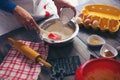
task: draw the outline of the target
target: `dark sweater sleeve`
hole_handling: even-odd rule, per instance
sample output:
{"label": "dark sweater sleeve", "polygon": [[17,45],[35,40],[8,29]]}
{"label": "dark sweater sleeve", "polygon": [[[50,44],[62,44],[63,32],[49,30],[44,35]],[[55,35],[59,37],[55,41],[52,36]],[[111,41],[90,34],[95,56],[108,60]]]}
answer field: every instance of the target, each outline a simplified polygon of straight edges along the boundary
{"label": "dark sweater sleeve", "polygon": [[9,0],[0,0],[0,9],[1,9],[5,11],[13,14],[14,10],[14,8],[18,5],[16,3]]}

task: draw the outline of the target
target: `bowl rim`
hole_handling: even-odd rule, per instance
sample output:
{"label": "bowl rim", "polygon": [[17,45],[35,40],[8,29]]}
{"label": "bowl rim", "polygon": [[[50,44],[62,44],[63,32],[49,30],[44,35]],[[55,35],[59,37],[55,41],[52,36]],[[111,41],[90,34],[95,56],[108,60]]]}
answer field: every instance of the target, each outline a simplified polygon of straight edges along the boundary
{"label": "bowl rim", "polygon": [[[90,35],[87,39],[87,44],[91,46],[99,46],[105,44],[106,42],[102,37],[96,34],[94,34]],[[89,41],[91,38],[95,38],[93,37],[97,38],[102,41],[100,44],[90,44]]]}
{"label": "bowl rim", "polygon": [[84,63],[81,67],[82,71],[81,69],[81,74],[85,73],[84,72],[84,70],[88,65],[94,63],[92,62],[102,61],[106,61],[106,62],[110,61],[115,62],[119,64],[120,64],[120,61],[116,60],[112,58],[97,58],[89,60],[88,61]]}
{"label": "bowl rim", "polygon": [[[44,38],[41,36],[43,40],[51,44],[55,44],[62,43],[66,42],[72,39],[77,35],[79,31],[79,27],[77,23],[74,23],[72,20],[68,23],[72,22],[71,23],[75,25],[75,27],[76,27],[74,32],[69,38],[61,40],[52,40]],[[48,22],[52,20],[59,20],[59,18],[54,18],[56,19],[49,19],[42,23],[41,23],[40,27],[41,27]]]}
{"label": "bowl rim", "polygon": [[111,62],[112,61],[118,63],[116,64],[120,64],[120,61],[118,60],[116,60],[112,58],[93,58],[95,59],[91,59],[82,64],[77,70],[75,74],[75,80],[79,80],[80,79],[85,80],[83,73],[84,75],[84,71],[89,64],[93,64],[93,62],[102,61],[106,61],[106,62],[110,61]]}

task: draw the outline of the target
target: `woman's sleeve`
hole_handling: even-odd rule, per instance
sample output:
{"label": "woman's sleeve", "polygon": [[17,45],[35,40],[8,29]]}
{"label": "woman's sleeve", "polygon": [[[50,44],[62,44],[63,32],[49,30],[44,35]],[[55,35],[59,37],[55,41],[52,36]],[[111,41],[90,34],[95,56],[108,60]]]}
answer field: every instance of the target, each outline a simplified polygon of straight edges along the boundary
{"label": "woman's sleeve", "polygon": [[11,1],[12,0],[0,0],[0,9],[1,9],[5,11],[13,14],[14,10],[14,8],[18,5],[16,3]]}

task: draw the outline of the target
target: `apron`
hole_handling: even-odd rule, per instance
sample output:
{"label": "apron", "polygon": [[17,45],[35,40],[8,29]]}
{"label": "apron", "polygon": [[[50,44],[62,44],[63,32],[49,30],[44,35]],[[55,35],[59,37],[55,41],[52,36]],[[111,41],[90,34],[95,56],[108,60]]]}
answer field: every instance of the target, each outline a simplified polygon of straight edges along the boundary
{"label": "apron", "polygon": [[[42,18],[48,17],[54,14],[57,15],[57,11],[56,6],[55,6],[53,1],[51,0],[12,0],[15,2],[26,10],[32,15],[35,20],[38,20]],[[4,11],[0,10],[0,35],[2,35],[16,29],[21,27],[22,25],[19,24],[14,15],[11,14]]]}

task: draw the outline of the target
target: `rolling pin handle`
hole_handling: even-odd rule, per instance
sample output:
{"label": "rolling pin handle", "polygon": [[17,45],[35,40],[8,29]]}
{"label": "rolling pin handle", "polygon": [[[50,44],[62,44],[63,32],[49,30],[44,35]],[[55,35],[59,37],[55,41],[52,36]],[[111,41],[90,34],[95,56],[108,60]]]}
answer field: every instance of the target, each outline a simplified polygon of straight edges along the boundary
{"label": "rolling pin handle", "polygon": [[52,65],[44,60],[40,57],[38,57],[37,60],[41,65],[41,62],[43,66],[44,65],[49,68],[53,66]]}

